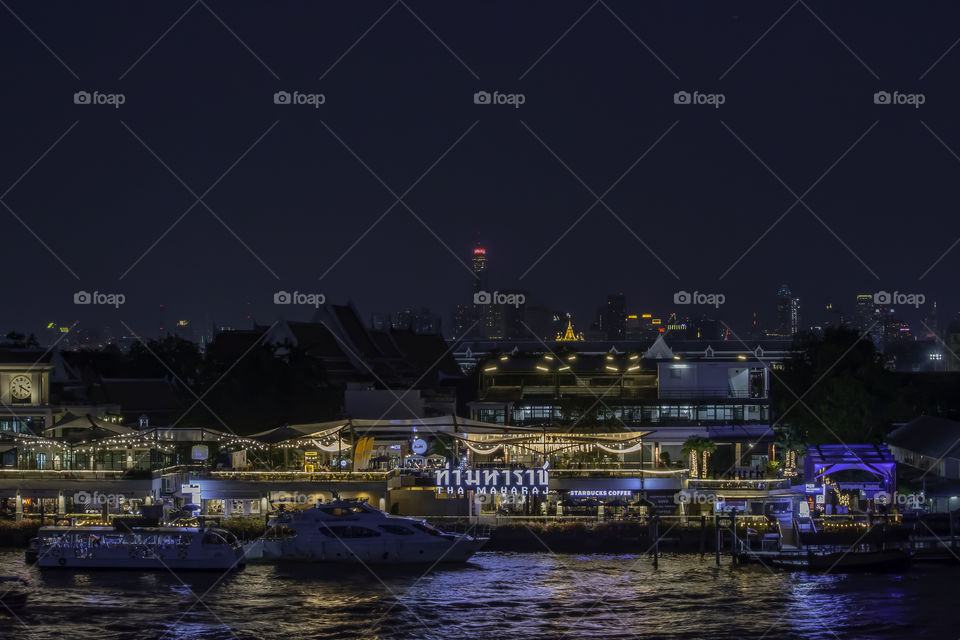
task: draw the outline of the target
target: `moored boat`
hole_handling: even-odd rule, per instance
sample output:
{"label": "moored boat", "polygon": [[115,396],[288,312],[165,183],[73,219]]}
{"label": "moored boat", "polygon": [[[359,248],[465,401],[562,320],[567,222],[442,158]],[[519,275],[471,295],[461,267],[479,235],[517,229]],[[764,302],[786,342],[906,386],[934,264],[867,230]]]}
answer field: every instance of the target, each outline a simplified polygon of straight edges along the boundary
{"label": "moored boat", "polygon": [[37,565],[41,567],[78,568],[201,570],[227,570],[243,566],[244,560],[241,546],[234,535],[228,531],[210,526],[199,527],[179,526],[116,527],[100,526],[47,526],[39,529],[36,547]]}
{"label": "moored boat", "polygon": [[272,519],[267,534],[262,538],[247,546],[245,552],[248,558],[270,561],[342,562],[372,564],[450,563],[465,562],[485,544],[486,539],[444,532],[419,519],[389,515],[361,501],[349,500],[337,500],[327,504],[321,504],[296,512],[282,514]]}
{"label": "moored boat", "polygon": [[910,538],[910,547],[914,553],[913,558],[917,561],[925,562],[956,563],[960,562],[960,536],[947,536],[941,537],[935,536],[915,536]]}
{"label": "moored boat", "polygon": [[846,571],[862,569],[872,569],[881,570],[902,568],[910,562],[912,554],[908,551],[898,549],[870,551],[838,551],[826,552],[810,549],[804,550],[782,550],[764,559],[774,566],[785,568],[818,571]]}

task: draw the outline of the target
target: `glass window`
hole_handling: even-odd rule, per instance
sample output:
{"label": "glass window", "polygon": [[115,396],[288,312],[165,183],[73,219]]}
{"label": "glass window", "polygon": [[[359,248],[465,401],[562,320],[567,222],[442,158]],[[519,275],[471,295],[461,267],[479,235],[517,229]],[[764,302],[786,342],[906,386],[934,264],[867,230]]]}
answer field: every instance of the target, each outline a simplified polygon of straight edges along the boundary
{"label": "glass window", "polygon": [[379,529],[387,533],[398,535],[411,535],[415,532],[408,528],[397,525],[379,525]]}
{"label": "glass window", "polygon": [[373,529],[357,526],[347,526],[337,525],[335,526],[322,526],[318,529],[321,533],[329,537],[344,538],[353,538],[376,537],[381,534]]}

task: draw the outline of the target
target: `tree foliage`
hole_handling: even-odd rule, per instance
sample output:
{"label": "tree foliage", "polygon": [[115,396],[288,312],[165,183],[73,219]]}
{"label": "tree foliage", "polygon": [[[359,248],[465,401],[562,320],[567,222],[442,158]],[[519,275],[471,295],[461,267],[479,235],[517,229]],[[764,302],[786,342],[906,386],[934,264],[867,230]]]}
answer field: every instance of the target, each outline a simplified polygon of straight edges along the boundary
{"label": "tree foliage", "polygon": [[815,444],[838,443],[864,443],[881,442],[894,419],[909,419],[914,416],[904,417],[896,400],[897,376],[884,368],[879,354],[871,341],[851,329],[828,329],[821,339],[809,334],[802,334],[793,345],[798,354],[784,362],[783,371],[774,372],[772,383],[772,400],[775,423],[779,431],[789,431],[792,445],[800,441]]}

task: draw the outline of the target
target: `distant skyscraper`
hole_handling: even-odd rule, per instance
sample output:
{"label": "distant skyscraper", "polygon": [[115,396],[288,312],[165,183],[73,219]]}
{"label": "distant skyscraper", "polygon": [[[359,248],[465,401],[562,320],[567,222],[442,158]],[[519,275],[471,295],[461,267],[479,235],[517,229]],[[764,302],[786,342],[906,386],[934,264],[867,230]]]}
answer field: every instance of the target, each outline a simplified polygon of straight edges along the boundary
{"label": "distant skyscraper", "polygon": [[472,261],[475,278],[474,285],[474,292],[488,291],[488,281],[487,264],[486,249],[479,245],[479,242],[477,246],[473,251],[473,256]]}
{"label": "distant skyscraper", "polygon": [[[409,330],[419,334],[435,334],[440,333],[441,321],[440,317],[432,312],[427,308],[423,308],[418,311],[412,307],[407,307],[402,310],[395,313],[392,319],[388,318],[384,328],[390,328],[398,330]],[[375,316],[386,314],[375,314]]]}
{"label": "distant skyscraper", "polygon": [[605,312],[605,329],[608,340],[620,340],[624,339],[626,331],[626,304],[624,294],[621,293],[608,296]]}
{"label": "distant skyscraper", "polygon": [[923,321],[923,331],[917,331],[921,334],[928,338],[935,338],[939,337],[940,329],[939,325],[937,305],[936,301],[933,301],[930,306],[928,312]]}
{"label": "distant skyscraper", "polygon": [[777,326],[774,333],[781,336],[796,335],[800,330],[800,321],[799,317],[800,309],[800,300],[794,296],[788,286],[784,284],[780,288],[777,294]]}
{"label": "distant skyscraper", "polygon": [[824,327],[829,327],[840,328],[846,325],[846,320],[844,317],[840,308],[832,303],[828,303],[825,308],[826,314],[826,319],[824,323]]}
{"label": "distant skyscraper", "polygon": [[487,250],[478,243],[472,254],[472,264],[474,276],[472,291],[472,299],[468,305],[458,305],[453,314],[453,322],[454,338],[462,338],[499,339],[503,337],[503,323],[501,311],[499,305],[494,304],[491,297],[493,292],[489,287],[487,256]]}
{"label": "distant skyscraper", "polygon": [[870,332],[872,335],[877,333],[874,326],[877,322],[877,311],[873,294],[860,294],[857,296],[856,311],[856,327],[863,333]]}

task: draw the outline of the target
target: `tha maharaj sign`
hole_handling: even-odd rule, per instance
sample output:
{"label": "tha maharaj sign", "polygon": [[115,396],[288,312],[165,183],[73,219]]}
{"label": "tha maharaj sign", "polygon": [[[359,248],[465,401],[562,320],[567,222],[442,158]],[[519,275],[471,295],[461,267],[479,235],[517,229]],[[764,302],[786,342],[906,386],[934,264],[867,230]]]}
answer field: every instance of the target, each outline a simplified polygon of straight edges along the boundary
{"label": "tha maharaj sign", "polygon": [[493,494],[508,495],[542,495],[548,493],[549,475],[546,463],[542,468],[525,469],[527,468],[452,469],[448,466],[443,469],[435,471],[436,489],[439,494],[464,495],[471,491],[479,495]]}

